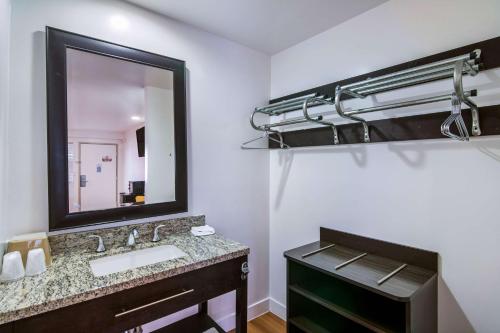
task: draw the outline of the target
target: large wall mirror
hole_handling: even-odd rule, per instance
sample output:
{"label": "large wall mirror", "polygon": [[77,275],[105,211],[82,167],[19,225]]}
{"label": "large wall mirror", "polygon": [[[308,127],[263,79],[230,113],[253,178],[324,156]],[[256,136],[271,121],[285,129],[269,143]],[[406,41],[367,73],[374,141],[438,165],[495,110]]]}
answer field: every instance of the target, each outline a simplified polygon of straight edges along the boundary
{"label": "large wall mirror", "polygon": [[48,110],[49,212],[50,230],[54,230],[187,211],[186,128],[185,95],[185,65],[183,61],[48,27],[47,32],[47,88]]}

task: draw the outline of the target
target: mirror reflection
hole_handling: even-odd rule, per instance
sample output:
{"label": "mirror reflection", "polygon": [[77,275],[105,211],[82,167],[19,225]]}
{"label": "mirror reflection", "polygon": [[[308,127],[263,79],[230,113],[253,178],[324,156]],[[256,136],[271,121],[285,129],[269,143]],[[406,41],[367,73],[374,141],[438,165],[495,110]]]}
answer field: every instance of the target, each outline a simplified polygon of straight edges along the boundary
{"label": "mirror reflection", "polygon": [[67,53],[67,117],[68,139],[68,205],[70,213],[113,208],[130,205],[137,205],[175,201],[174,103],[173,98],[173,75],[171,71],[133,62],[68,48]]}

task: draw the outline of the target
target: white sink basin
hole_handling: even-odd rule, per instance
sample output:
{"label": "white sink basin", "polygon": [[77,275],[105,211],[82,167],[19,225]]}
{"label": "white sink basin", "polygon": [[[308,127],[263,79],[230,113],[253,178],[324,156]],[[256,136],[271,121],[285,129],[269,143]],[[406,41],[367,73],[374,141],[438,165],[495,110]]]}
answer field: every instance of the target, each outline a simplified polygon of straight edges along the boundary
{"label": "white sink basin", "polygon": [[90,264],[93,274],[97,277],[119,272],[161,262],[175,259],[186,256],[187,254],[175,246],[171,245],[165,245],[163,246],[158,246],[111,256],[105,257],[90,261]]}

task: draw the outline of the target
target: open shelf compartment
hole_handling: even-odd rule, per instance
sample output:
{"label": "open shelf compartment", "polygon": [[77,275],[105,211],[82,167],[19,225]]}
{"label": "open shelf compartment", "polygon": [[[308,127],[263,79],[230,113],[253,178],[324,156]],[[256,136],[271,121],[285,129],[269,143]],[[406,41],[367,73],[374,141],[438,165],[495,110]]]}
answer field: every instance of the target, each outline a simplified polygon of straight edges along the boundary
{"label": "open shelf compartment", "polygon": [[334,312],[332,312],[315,302],[298,294],[291,293],[290,296],[291,301],[296,305],[290,312],[289,322],[290,326],[294,326],[296,332],[314,333],[347,332],[356,332],[358,333],[371,332],[370,330]]}
{"label": "open shelf compartment", "polygon": [[297,296],[307,299],[325,309],[334,313],[343,318],[356,323],[366,328],[371,332],[403,332],[405,329],[405,303],[396,301],[371,292],[357,286],[291,261],[288,268],[289,272],[289,284],[288,291],[291,298],[297,298]]}

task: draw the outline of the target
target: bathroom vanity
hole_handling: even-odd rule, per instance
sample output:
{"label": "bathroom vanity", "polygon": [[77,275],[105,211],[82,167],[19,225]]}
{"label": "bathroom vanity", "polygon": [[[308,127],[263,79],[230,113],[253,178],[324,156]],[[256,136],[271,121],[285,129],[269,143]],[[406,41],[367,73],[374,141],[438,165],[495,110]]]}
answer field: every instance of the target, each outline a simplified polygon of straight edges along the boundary
{"label": "bathroom vanity", "polygon": [[[194,305],[198,305],[199,313],[161,329],[157,332],[203,332],[212,327],[224,332],[208,315],[207,300],[231,291],[236,290],[236,332],[246,333],[247,309],[247,262],[248,248],[218,235],[195,237],[188,231],[190,226],[204,224],[203,217],[173,220],[162,232],[162,240],[152,243],[149,238],[152,230],[158,223],[107,229],[91,232],[101,235],[107,242],[107,252],[95,253],[95,240],[88,239],[89,232],[56,236],[51,237],[54,262],[44,274],[5,284],[0,284],[0,332],[121,332],[131,329]],[[184,257],[98,277],[94,275],[90,266],[90,261],[103,257],[165,245],[173,245],[186,253]],[[133,226],[139,230],[140,240],[134,249],[123,246],[124,236]]]}
{"label": "bathroom vanity", "polygon": [[[54,28],[46,27],[47,63],[47,92],[49,232],[80,227],[184,212],[188,210],[186,123],[186,68],[183,60],[173,58]],[[48,239],[52,249],[53,263],[44,274],[0,285],[0,333],[25,332],[124,332],[192,306],[198,306],[199,313],[159,330],[163,332],[204,332],[211,328],[224,332],[208,315],[208,299],[236,290],[236,332],[245,333],[247,318],[247,263],[249,248],[215,234],[197,237],[190,233],[190,227],[205,225],[203,216],[174,219],[157,223],[147,223],[52,236]],[[125,191],[127,184],[131,197],[127,205],[119,202],[119,192]],[[129,101],[130,91],[134,91],[135,99]],[[122,102],[110,105],[109,100]]]}

